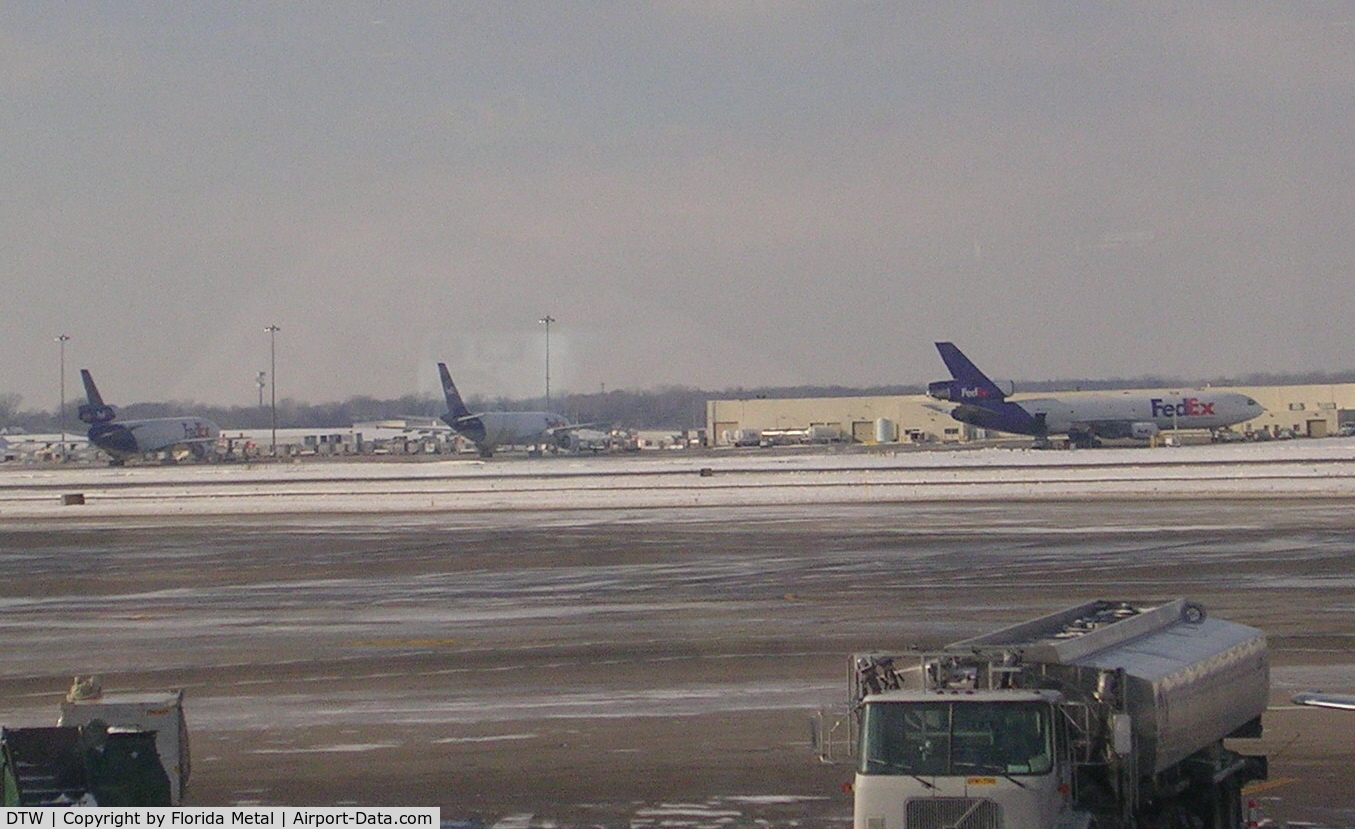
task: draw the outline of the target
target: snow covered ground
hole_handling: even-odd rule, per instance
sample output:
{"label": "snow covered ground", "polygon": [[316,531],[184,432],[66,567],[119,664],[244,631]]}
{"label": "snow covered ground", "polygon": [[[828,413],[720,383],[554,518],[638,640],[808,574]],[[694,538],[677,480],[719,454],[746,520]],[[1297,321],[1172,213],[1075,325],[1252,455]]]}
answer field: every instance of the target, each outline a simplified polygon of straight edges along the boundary
{"label": "snow covered ground", "polygon": [[[995,449],[847,452],[824,449],[777,454],[753,451],[647,453],[637,456],[465,459],[418,462],[323,461],[220,465],[102,467],[0,466],[0,520],[305,513],[622,509],[886,502],[890,501],[1110,497],[1343,497],[1355,495],[1355,438],[1144,449],[1116,448],[1070,451]],[[84,504],[66,505],[62,496],[82,495]]]}

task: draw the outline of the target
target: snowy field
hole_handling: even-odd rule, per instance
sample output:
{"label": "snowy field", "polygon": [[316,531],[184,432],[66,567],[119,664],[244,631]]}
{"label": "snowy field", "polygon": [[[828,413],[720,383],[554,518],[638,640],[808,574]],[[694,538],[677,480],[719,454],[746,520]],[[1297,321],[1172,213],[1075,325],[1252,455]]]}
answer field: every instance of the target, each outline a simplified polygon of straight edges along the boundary
{"label": "snowy field", "polygon": [[[0,469],[0,520],[296,513],[341,513],[664,508],[1089,497],[1346,497],[1355,495],[1355,438],[1247,444],[1051,451],[996,449],[852,452],[824,450],[771,454],[758,451],[651,454],[632,456],[463,459],[418,462],[320,461],[227,465],[96,467],[7,466]],[[65,505],[62,496],[83,495],[83,505]]]}

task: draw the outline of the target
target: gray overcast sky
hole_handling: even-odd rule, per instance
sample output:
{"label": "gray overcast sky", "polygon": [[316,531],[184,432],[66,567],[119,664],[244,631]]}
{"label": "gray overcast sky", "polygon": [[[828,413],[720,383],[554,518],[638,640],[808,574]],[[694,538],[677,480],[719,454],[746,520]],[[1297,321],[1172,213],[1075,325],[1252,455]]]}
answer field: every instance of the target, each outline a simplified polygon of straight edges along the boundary
{"label": "gray overcast sky", "polygon": [[523,396],[543,393],[544,314],[551,314],[552,390],[920,382],[945,376],[931,341],[953,339],[996,378],[1200,376],[1355,367],[1355,8],[1347,2],[1040,3],[664,2],[3,2],[0,34],[0,272],[7,352],[0,364],[0,391],[22,394],[24,409],[56,407],[59,333],[67,333],[67,397],[77,396],[76,368],[91,367],[110,403],[173,399],[232,404],[256,401],[255,373],[268,367],[268,323],[278,323],[278,395],[313,402],[436,391],[436,360],[447,360],[466,394]]}

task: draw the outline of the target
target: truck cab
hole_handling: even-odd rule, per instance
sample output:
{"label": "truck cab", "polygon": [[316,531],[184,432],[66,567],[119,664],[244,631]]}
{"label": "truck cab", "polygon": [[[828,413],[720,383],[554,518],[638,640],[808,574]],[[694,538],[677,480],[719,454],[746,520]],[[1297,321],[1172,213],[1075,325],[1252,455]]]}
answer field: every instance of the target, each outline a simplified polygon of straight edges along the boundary
{"label": "truck cab", "polygon": [[1067,731],[1059,708],[1064,696],[1053,690],[955,691],[890,691],[866,696],[862,701],[854,790],[855,829],[938,829],[951,826],[986,827],[1047,825],[1050,815],[1059,815],[1058,825],[1077,825],[1071,804],[1072,772],[1067,759]]}
{"label": "truck cab", "polygon": [[833,719],[817,718],[813,741],[822,762],[854,758],[855,829],[1086,829],[1236,829],[1241,824],[1243,784],[1267,777],[1265,756],[1243,755],[1225,745],[1225,740],[1258,738],[1269,695],[1269,661],[1264,633],[1251,627],[1208,617],[1199,604],[1178,598],[1152,607],[1126,601],[1091,601],[933,650],[854,654],[849,662],[847,711]]}

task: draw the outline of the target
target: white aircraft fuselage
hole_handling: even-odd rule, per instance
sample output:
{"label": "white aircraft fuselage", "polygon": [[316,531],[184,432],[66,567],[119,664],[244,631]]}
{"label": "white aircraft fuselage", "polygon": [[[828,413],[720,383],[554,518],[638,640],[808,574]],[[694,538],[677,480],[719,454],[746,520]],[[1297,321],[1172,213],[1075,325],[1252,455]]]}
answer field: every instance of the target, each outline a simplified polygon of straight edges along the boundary
{"label": "white aircraft fuselage", "polygon": [[564,416],[549,412],[523,412],[499,411],[475,414],[473,419],[481,424],[484,433],[479,436],[472,434],[477,431],[468,424],[451,423],[452,428],[477,444],[494,447],[504,445],[536,445],[555,441],[552,431],[569,425],[569,420]]}
{"label": "white aircraft fuselage", "polygon": [[1178,429],[1220,429],[1258,417],[1265,411],[1257,402],[1241,393],[1200,390],[1160,390],[1086,393],[1064,397],[1009,398],[1010,402],[1024,410],[1038,423],[1042,418],[1047,434],[1062,434],[1083,431],[1105,438],[1126,437],[1146,438],[1162,431]]}
{"label": "white aircraft fuselage", "polygon": [[219,426],[205,419],[193,417],[118,421],[92,425],[87,436],[91,442],[115,459],[125,460],[142,455],[172,449],[177,446],[183,445],[215,442],[220,436]]}

